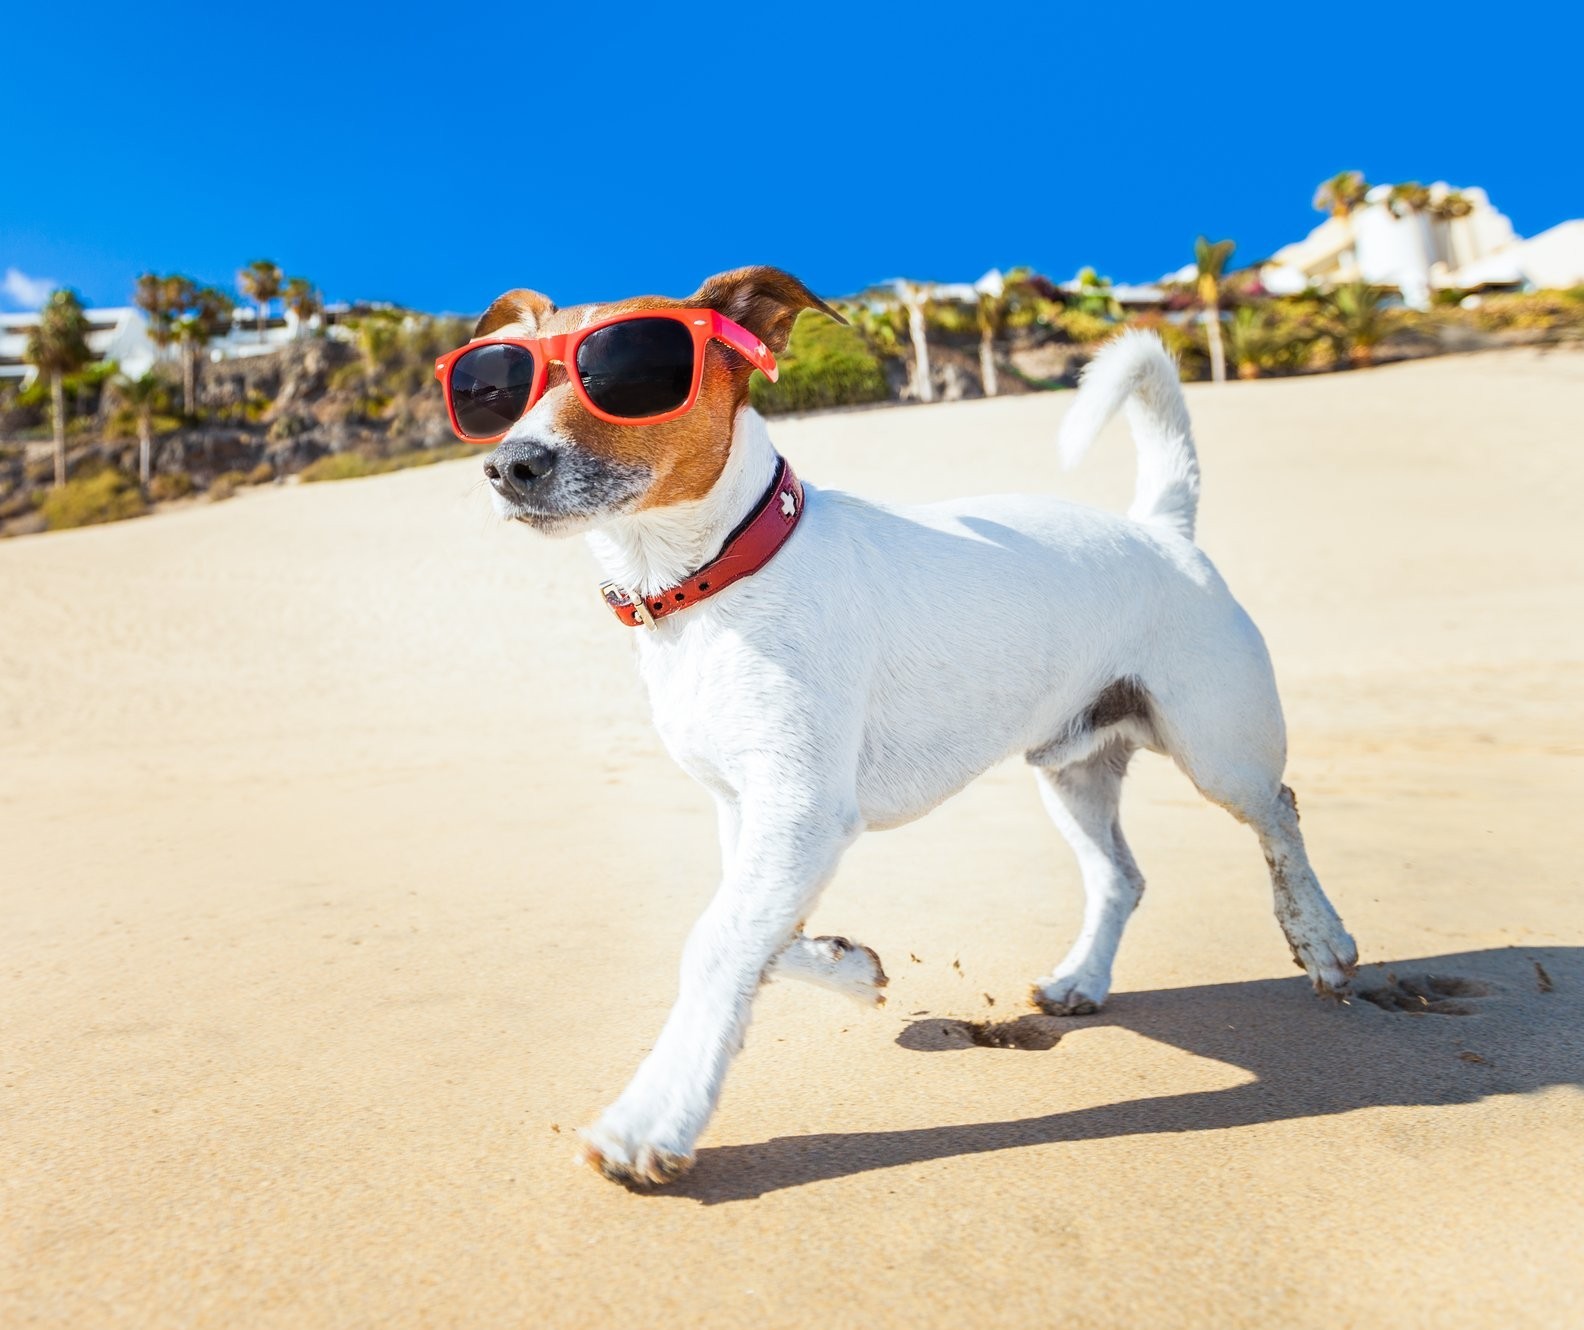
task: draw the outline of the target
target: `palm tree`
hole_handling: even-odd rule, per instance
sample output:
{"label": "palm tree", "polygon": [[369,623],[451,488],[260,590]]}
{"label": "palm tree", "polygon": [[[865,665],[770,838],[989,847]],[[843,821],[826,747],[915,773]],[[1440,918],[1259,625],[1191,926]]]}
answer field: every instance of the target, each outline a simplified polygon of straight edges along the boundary
{"label": "palm tree", "polygon": [[153,417],[164,396],[164,384],[152,370],[136,379],[120,376],[114,381],[119,398],[134,412],[139,443],[139,479],[144,488],[148,487],[151,478]]}
{"label": "palm tree", "polygon": [[296,317],[294,336],[298,336],[311,318],[323,310],[323,300],[320,294],[305,277],[292,277],[286,281],[282,294],[284,304]]}
{"label": "palm tree", "polygon": [[184,416],[191,417],[196,413],[196,361],[199,348],[208,341],[196,316],[188,313],[176,321],[175,336],[182,349],[181,363],[182,373],[182,411]]}
{"label": "palm tree", "polygon": [[1236,364],[1239,379],[1255,379],[1268,370],[1295,371],[1308,365],[1314,345],[1326,334],[1310,301],[1281,300],[1241,306],[1234,310],[1226,328],[1229,358]]}
{"label": "palm tree", "polygon": [[1458,190],[1449,190],[1438,198],[1431,199],[1428,205],[1428,211],[1438,221],[1448,222],[1469,216],[1474,210],[1474,204]]}
{"label": "palm tree", "polygon": [[28,335],[24,352],[25,360],[50,379],[54,441],[54,485],[60,487],[66,480],[66,412],[63,381],[66,376],[80,371],[93,357],[86,340],[90,326],[76,291],[63,287],[54,291],[39,313],[38,321]]}
{"label": "palm tree", "polygon": [[174,324],[180,313],[190,302],[195,286],[192,280],[178,274],[163,276],[150,272],[138,276],[134,290],[134,302],[149,318],[149,335],[162,359],[175,337]]}
{"label": "palm tree", "polygon": [[929,303],[929,288],[926,284],[899,278],[893,285],[899,301],[907,313],[910,340],[914,351],[913,383],[916,400],[923,402],[933,402],[933,389],[928,352],[926,314]]}
{"label": "palm tree", "polygon": [[278,265],[268,260],[260,259],[254,261],[237,273],[237,285],[242,294],[254,303],[257,309],[257,324],[258,340],[262,343],[269,303],[280,294],[282,287],[282,271]]}
{"label": "palm tree", "polygon": [[1470,237],[1461,229],[1454,229],[1453,223],[1468,217],[1475,211],[1475,204],[1459,190],[1447,189],[1431,195],[1426,210],[1434,228],[1438,229],[1439,251],[1446,256],[1449,267],[1456,269],[1474,257],[1470,250]]}
{"label": "palm tree", "polygon": [[1421,310],[1428,309],[1430,304],[1431,272],[1435,249],[1432,231],[1435,215],[1431,191],[1416,180],[1391,185],[1386,203],[1393,216],[1406,228],[1404,245],[1411,246],[1415,262],[1412,268],[1405,266],[1399,270],[1398,286],[1404,300],[1410,307]]}
{"label": "palm tree", "polygon": [[883,357],[901,358],[902,336],[906,326],[906,316],[900,305],[889,300],[857,298],[852,300],[834,302],[836,308],[862,335],[876,353]]}
{"label": "palm tree", "polygon": [[1207,333],[1213,382],[1225,382],[1226,372],[1220,313],[1220,283],[1226,264],[1235,248],[1235,242],[1230,239],[1212,242],[1202,235],[1195,240],[1195,259],[1197,271],[1197,294],[1204,309],[1202,317]]}
{"label": "palm tree", "polygon": [[1005,329],[1009,320],[1016,314],[1025,318],[1036,315],[1039,293],[1032,283],[1033,271],[1026,267],[1017,267],[1005,274],[993,270],[974,285],[978,294],[977,317],[980,334],[980,366],[985,396],[998,396],[998,377],[994,356],[994,341]]}
{"label": "palm tree", "polygon": [[[1319,185],[1313,200],[1313,208],[1343,222],[1348,235],[1348,252],[1354,251],[1351,215],[1365,203],[1371,188],[1361,171],[1351,170],[1342,172]],[[1354,256],[1354,267],[1358,262]]]}
{"label": "palm tree", "polygon": [[1387,200],[1388,206],[1394,215],[1400,218],[1404,218],[1431,211],[1431,194],[1429,189],[1415,180],[1391,185]]}
{"label": "palm tree", "polygon": [[1101,277],[1091,265],[1079,269],[1073,280],[1078,289],[1078,297],[1074,307],[1081,312],[1099,317],[1115,319],[1121,316],[1121,308],[1115,297],[1112,280],[1108,277]]}
{"label": "palm tree", "polygon": [[977,318],[980,334],[980,350],[979,354],[982,386],[986,397],[998,396],[998,379],[994,356],[994,341],[1005,322],[1006,280],[999,271],[994,270],[976,283],[977,301]]}
{"label": "palm tree", "polygon": [[169,340],[169,326],[164,306],[162,278],[151,272],[142,274],[137,278],[133,294],[134,304],[147,315],[149,335],[161,355]]}
{"label": "palm tree", "polygon": [[1328,335],[1339,354],[1344,354],[1356,368],[1372,364],[1375,349],[1391,331],[1392,319],[1378,288],[1363,282],[1354,282],[1337,287],[1324,298]]}
{"label": "palm tree", "polygon": [[1313,202],[1314,209],[1343,220],[1364,203],[1370,188],[1362,172],[1351,170],[1340,173],[1321,184],[1316,191]]}
{"label": "palm tree", "polygon": [[189,416],[196,415],[196,368],[200,350],[216,337],[228,322],[235,303],[229,295],[215,287],[203,287],[192,292],[186,309],[176,326],[176,334],[183,346],[183,412]]}
{"label": "palm tree", "polygon": [[1251,305],[1243,305],[1234,310],[1227,331],[1227,342],[1240,379],[1250,380],[1259,378],[1273,343],[1272,329],[1259,310]]}

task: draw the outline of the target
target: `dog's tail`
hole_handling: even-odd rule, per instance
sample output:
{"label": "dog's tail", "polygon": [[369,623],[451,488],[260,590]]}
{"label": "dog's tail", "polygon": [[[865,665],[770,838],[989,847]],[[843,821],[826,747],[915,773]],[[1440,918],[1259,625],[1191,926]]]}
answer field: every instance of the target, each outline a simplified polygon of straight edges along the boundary
{"label": "dog's tail", "polygon": [[1085,369],[1077,395],[1060,429],[1059,445],[1064,465],[1074,467],[1104,426],[1124,403],[1138,454],[1138,470],[1130,517],[1170,529],[1192,541],[1200,486],[1200,473],[1186,406],[1175,365],[1157,334],[1131,329],[1108,342]]}

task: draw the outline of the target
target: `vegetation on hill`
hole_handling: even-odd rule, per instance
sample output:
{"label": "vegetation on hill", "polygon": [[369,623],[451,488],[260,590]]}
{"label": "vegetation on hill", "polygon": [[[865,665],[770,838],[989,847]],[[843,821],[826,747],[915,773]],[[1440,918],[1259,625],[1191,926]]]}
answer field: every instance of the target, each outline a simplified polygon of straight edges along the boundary
{"label": "vegetation on hill", "polygon": [[804,311],[796,322],[789,347],[778,359],[779,376],[775,384],[756,371],[750,388],[752,405],[765,414],[812,410],[885,401],[890,394],[880,358],[859,330],[812,311]]}
{"label": "vegetation on hill", "polygon": [[40,511],[49,529],[61,529],[112,522],[142,515],[146,510],[145,501],[136,483],[125,473],[106,467],[91,475],[79,477],[48,491],[41,500]]}
{"label": "vegetation on hill", "polygon": [[[260,258],[237,271],[236,296],[179,274],[144,273],[132,291],[158,353],[154,368],[135,380],[92,358],[83,304],[70,289],[53,293],[28,339],[25,356],[37,372],[30,385],[0,387],[0,535],[135,517],[153,504],[228,497],[249,486],[295,479],[313,482],[373,475],[473,452],[453,439],[432,370],[434,358],[469,339],[471,322],[386,307],[359,307],[329,315],[313,282]],[[1277,298],[1260,288],[1257,269],[1228,272],[1234,242],[1198,239],[1191,276],[1143,310],[1091,267],[1060,287],[1027,268],[991,275],[970,289],[901,281],[835,303],[846,324],[807,311],[797,322],[776,383],[754,374],[750,401],[767,414],[895,401],[928,401],[1071,386],[1096,345],[1128,326],[1160,334],[1186,379],[1223,376],[1228,365],[1240,379],[1363,367],[1384,360],[1514,342],[1584,340],[1584,289],[1487,295],[1442,290],[1424,314],[1404,308],[1396,293],[1358,283]],[[1391,188],[1388,204],[1400,217],[1423,212],[1442,222],[1468,214],[1469,200],[1408,182]],[[253,327],[262,341],[276,303],[290,313],[295,337],[273,349],[245,347],[251,354],[211,359],[214,339]],[[1358,172],[1344,172],[1319,187],[1314,206],[1348,225],[1372,188]]]}

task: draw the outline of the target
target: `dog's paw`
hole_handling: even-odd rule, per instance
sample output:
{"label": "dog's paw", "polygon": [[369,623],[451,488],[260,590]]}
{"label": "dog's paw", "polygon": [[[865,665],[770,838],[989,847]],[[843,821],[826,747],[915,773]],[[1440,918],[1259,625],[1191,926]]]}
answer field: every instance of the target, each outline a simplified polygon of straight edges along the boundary
{"label": "dog's paw", "polygon": [[820,964],[826,968],[825,984],[835,990],[842,992],[863,1006],[883,1006],[886,998],[881,990],[888,986],[889,980],[877,953],[871,948],[843,937],[823,936],[808,940]]}
{"label": "dog's paw", "polygon": [[1035,1008],[1051,1016],[1072,1016],[1092,1014],[1099,1010],[1109,993],[1109,982],[1097,976],[1086,977],[1081,974],[1065,976],[1058,973],[1031,986],[1029,998]]}
{"label": "dog's paw", "polygon": [[644,1188],[664,1185],[676,1181],[690,1169],[694,1161],[693,1154],[667,1148],[654,1142],[629,1140],[605,1126],[603,1121],[580,1132],[579,1160],[593,1168],[607,1179],[624,1185]]}
{"label": "dog's paw", "polygon": [[889,981],[878,956],[872,949],[843,937],[825,936],[810,938],[800,935],[777,956],[770,970],[770,976],[798,979],[841,993],[866,1007],[882,1006],[886,1000],[882,991]]}
{"label": "dog's paw", "polygon": [[1357,950],[1353,939],[1339,927],[1334,933],[1312,937],[1288,938],[1295,962],[1308,975],[1317,995],[1332,1002],[1347,998],[1352,990],[1352,980],[1358,968]]}

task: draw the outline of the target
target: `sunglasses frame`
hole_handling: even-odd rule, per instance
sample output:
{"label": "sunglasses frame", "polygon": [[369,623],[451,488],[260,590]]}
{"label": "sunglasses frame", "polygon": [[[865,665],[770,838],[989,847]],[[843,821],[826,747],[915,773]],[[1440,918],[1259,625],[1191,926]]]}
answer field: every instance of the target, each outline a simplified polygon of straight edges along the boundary
{"label": "sunglasses frame", "polygon": [[[528,398],[519,421],[543,398],[550,364],[559,362],[568,370],[568,380],[581,405],[595,418],[616,425],[653,425],[684,416],[696,404],[702,382],[707,342],[717,340],[737,351],[773,383],[779,375],[775,358],[763,341],[740,325],[711,308],[657,308],[626,311],[564,334],[543,338],[482,337],[445,354],[435,361],[435,377],[442,385],[447,411],[454,434],[463,442],[484,446],[500,443],[513,426],[489,437],[464,434],[459,424],[451,390],[452,369],[469,352],[493,345],[511,345],[528,350],[534,358],[534,372]],[[693,376],[687,398],[674,409],[644,417],[618,417],[599,408],[591,399],[577,371],[576,354],[584,338],[605,328],[642,319],[662,319],[683,324],[693,334]]]}

